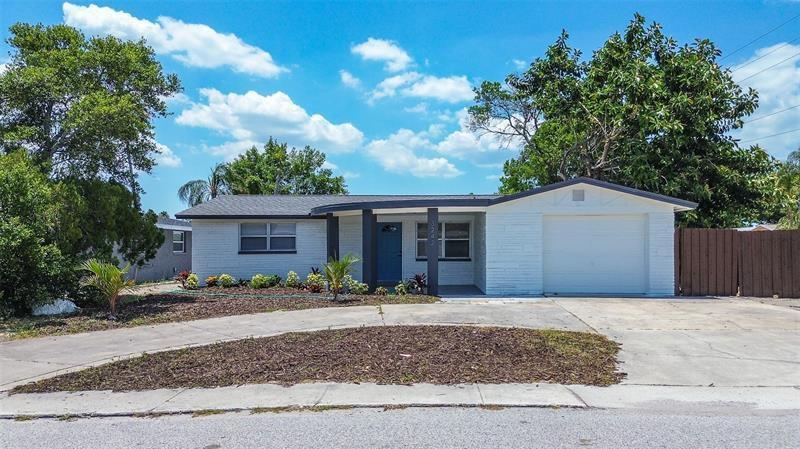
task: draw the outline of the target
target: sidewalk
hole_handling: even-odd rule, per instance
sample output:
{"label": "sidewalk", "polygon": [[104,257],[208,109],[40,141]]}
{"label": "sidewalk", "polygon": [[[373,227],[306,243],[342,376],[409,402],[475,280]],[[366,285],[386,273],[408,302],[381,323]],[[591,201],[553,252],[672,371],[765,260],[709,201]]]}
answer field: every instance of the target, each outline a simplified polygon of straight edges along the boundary
{"label": "sidewalk", "polygon": [[471,406],[603,408],[691,412],[723,414],[727,413],[800,412],[800,389],[793,387],[701,387],[618,385],[609,387],[545,384],[494,384],[444,385],[416,384],[408,386],[364,384],[309,383],[287,387],[271,384],[251,385],[205,389],[166,389],[136,392],[95,391],[74,393],[4,394],[0,397],[0,418],[23,416],[45,417],[72,416],[118,416],[170,414],[214,410],[229,411],[252,410],[277,412],[289,407],[294,408],[432,406]]}

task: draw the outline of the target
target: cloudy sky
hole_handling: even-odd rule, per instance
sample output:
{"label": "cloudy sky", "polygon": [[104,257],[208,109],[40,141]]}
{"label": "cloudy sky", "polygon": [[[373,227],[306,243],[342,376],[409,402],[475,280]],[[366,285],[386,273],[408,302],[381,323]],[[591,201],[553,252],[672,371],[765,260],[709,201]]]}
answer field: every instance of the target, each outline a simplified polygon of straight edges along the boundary
{"label": "cloudy sky", "polygon": [[[781,160],[800,145],[800,132],[785,132],[800,129],[800,19],[787,23],[751,44],[745,45],[800,13],[800,2],[771,0],[742,2],[577,2],[469,4],[464,2],[415,4],[233,1],[229,2],[113,1],[96,3],[0,0],[0,38],[8,38],[8,26],[15,22],[67,23],[91,35],[113,35],[134,40],[143,36],[154,49],[167,72],[177,73],[184,85],[184,93],[169,101],[171,116],[157,121],[157,137],[162,153],[152,175],[143,175],[144,207],[176,213],[184,208],[174,193],[186,180],[205,177],[216,162],[229,160],[251,145],[261,145],[270,135],[296,146],[311,145],[325,152],[334,171],[346,177],[351,193],[495,193],[502,163],[517,152],[486,137],[476,138],[466,127],[465,108],[471,104],[472,87],[484,80],[499,80],[539,57],[564,27],[571,33],[573,45],[591,54],[612,32],[623,29],[636,11],[662,24],[666,32],[683,43],[701,37],[713,39],[721,48],[736,81],[759,90],[761,106],[738,135],[745,143],[758,143]],[[8,45],[1,43],[0,64],[8,56]]]}

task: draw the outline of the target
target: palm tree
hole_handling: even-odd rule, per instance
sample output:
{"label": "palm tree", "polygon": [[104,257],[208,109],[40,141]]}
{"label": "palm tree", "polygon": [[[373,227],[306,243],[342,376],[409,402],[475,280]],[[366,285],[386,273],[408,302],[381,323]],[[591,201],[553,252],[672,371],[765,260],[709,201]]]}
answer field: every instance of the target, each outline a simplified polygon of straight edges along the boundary
{"label": "palm tree", "polygon": [[350,274],[351,267],[360,260],[351,254],[347,254],[342,258],[337,260],[332,257],[329,259],[328,263],[324,265],[324,275],[334,296],[334,301],[338,300],[338,295],[341,291],[343,287],[343,281],[345,277]]}
{"label": "palm tree", "polygon": [[229,190],[226,179],[227,164],[219,163],[213,169],[210,176],[207,180],[199,179],[189,181],[180,187],[178,193],[179,199],[192,207],[196,205],[207,201],[220,195],[229,193]]}
{"label": "palm tree", "polygon": [[119,297],[123,290],[133,285],[134,281],[125,279],[125,275],[130,268],[130,263],[121,269],[114,264],[101,262],[93,258],[86,261],[81,265],[80,269],[91,273],[80,282],[85,286],[92,286],[98,289],[108,302],[110,310],[109,319],[113,320],[116,319],[117,303]]}

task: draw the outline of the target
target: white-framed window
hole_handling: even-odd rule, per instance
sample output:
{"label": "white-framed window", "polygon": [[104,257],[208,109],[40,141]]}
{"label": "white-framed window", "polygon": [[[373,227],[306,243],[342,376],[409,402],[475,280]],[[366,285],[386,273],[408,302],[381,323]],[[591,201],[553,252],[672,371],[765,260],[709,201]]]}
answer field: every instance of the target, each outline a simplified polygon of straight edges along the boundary
{"label": "white-framed window", "polygon": [[[471,226],[471,222],[440,222],[438,228],[439,256],[443,259],[464,260],[470,258],[470,246]],[[417,222],[416,249],[416,259],[427,259],[427,222]]]}
{"label": "white-framed window", "polygon": [[296,223],[240,223],[240,240],[239,251],[244,252],[292,252],[296,251]]}
{"label": "white-framed window", "polygon": [[185,253],[185,231],[172,231],[172,248],[174,253]]}

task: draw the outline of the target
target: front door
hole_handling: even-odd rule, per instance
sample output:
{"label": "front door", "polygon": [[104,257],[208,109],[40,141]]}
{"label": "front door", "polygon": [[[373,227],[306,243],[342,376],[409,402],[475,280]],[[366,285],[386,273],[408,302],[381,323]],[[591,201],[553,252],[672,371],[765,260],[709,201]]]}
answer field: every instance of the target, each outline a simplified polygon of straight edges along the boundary
{"label": "front door", "polygon": [[392,285],[396,284],[402,277],[402,223],[378,223],[377,250],[377,261],[378,283],[382,283]]}

